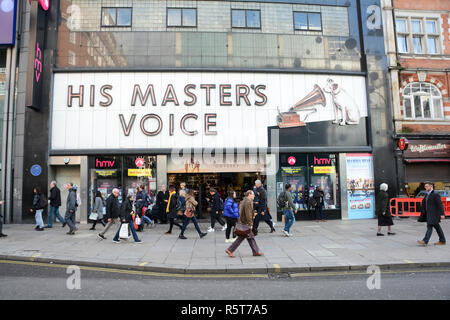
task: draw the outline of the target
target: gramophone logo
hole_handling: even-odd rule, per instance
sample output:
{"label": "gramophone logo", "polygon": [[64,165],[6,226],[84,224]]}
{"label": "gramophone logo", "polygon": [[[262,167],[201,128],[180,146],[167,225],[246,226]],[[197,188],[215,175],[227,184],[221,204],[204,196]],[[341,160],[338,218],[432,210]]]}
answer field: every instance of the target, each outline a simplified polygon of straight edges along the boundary
{"label": "gramophone logo", "polygon": [[321,88],[319,85],[315,84],[313,90],[301,100],[296,103],[286,112],[279,113],[277,117],[277,122],[279,127],[282,128],[305,126],[309,117],[313,114],[319,112],[326,112],[327,100],[325,94],[326,92],[331,98],[332,106],[334,113],[334,124],[338,124],[342,126],[347,125],[355,125],[359,124],[361,115],[358,107],[351,96],[338,84],[333,79],[328,78],[325,87]]}

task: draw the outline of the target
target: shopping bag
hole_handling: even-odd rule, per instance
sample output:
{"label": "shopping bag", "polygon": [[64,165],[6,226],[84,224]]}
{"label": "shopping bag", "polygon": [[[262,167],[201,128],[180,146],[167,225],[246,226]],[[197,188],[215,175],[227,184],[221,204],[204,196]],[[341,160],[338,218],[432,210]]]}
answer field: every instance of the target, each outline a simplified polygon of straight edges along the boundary
{"label": "shopping bag", "polygon": [[98,220],[98,213],[94,212],[92,212],[89,217],[89,220],[96,221]]}
{"label": "shopping bag", "polygon": [[126,238],[124,239],[128,238],[128,223],[122,223],[121,228],[120,226],[120,230],[119,237],[122,238]]}
{"label": "shopping bag", "polygon": [[141,223],[141,218],[138,216],[136,216],[135,219],[135,221],[134,221],[136,225],[140,225]]}

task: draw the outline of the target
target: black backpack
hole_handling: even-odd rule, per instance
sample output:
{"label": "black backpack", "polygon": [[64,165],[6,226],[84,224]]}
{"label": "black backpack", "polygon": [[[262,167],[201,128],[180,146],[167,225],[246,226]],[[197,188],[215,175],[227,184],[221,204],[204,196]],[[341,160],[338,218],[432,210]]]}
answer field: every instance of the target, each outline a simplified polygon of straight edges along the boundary
{"label": "black backpack", "polygon": [[39,201],[38,205],[39,209],[43,209],[47,207],[48,203],[46,198],[45,195],[41,194],[40,195]]}
{"label": "black backpack", "polygon": [[277,205],[279,209],[282,209],[286,207],[288,202],[286,198],[286,194],[284,190],[283,192],[281,192],[277,198]]}

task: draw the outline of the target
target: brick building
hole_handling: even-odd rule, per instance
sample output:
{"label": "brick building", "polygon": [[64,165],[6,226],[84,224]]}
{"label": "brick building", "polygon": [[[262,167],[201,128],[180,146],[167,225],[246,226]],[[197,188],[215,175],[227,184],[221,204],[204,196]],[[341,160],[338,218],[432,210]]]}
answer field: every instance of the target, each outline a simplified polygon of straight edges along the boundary
{"label": "brick building", "polygon": [[389,64],[392,93],[393,116],[395,131],[395,140],[405,136],[409,142],[409,149],[403,153],[397,149],[397,174],[400,186],[400,194],[414,195],[420,183],[429,180],[434,181],[437,189],[450,189],[450,27],[450,1],[442,0],[431,1],[423,0],[412,1],[402,0],[384,0],[383,5],[383,15],[386,47]]}

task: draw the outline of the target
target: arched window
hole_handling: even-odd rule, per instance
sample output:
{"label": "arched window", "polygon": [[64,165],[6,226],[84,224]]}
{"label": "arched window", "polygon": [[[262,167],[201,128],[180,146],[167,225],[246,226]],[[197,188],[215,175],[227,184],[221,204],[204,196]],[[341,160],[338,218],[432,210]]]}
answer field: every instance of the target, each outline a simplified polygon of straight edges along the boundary
{"label": "arched window", "polygon": [[411,119],[442,119],[443,117],[442,97],[440,92],[437,87],[432,84],[424,82],[417,83],[413,83],[409,84],[404,88],[403,97],[404,117]]}

